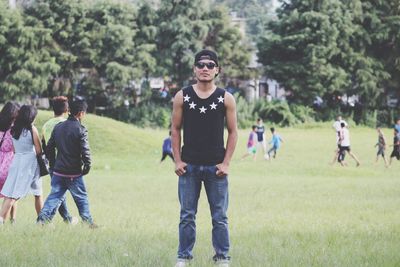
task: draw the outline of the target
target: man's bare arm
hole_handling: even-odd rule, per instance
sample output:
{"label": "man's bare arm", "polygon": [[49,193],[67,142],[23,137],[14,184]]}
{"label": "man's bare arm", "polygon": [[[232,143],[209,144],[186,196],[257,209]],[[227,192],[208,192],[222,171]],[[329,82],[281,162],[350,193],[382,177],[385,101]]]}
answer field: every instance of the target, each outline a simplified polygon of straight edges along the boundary
{"label": "man's bare arm", "polygon": [[179,176],[183,175],[186,171],[185,168],[187,163],[182,162],[181,155],[181,131],[183,116],[183,95],[182,91],[178,91],[174,98],[171,126],[171,135],[172,147],[175,163],[175,173]]}
{"label": "man's bare arm", "polygon": [[224,159],[222,163],[217,165],[218,170],[217,171],[217,176],[224,176],[228,174],[229,165],[233,155],[236,145],[238,137],[237,128],[237,124],[236,105],[234,97],[229,93],[225,93],[225,98],[226,118],[228,134],[226,149],[225,155]]}

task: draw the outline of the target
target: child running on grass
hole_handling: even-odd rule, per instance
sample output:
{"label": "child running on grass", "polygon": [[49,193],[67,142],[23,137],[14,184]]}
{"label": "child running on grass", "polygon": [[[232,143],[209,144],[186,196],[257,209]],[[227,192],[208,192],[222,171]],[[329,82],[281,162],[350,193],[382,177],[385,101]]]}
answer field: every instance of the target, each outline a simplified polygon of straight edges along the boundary
{"label": "child running on grass", "polygon": [[246,158],[248,156],[252,155],[254,161],[256,160],[257,148],[257,126],[255,125],[252,126],[252,131],[250,132],[247,144],[247,153],[242,156],[242,159]]}
{"label": "child running on grass", "polygon": [[274,127],[273,126],[270,130],[272,134],[272,140],[268,143],[271,144],[272,144],[272,148],[269,149],[268,154],[268,159],[270,159],[272,151],[274,153],[273,156],[274,159],[276,156],[277,151],[279,148],[282,141],[283,143],[283,140],[276,132]]}
{"label": "child running on grass", "polygon": [[379,156],[382,156],[383,160],[384,158],[385,166],[388,167],[388,163],[386,158],[385,155],[386,143],[382,130],[378,127],[377,126],[378,137],[378,141],[375,147],[378,147],[378,151],[376,157],[376,163],[378,162]]}

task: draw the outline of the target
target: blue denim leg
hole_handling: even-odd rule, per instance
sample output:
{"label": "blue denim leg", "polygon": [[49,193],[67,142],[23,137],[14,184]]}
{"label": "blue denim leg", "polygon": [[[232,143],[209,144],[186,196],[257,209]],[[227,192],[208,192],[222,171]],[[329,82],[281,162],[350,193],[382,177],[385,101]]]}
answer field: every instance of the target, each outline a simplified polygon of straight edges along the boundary
{"label": "blue denim leg", "polygon": [[179,234],[179,242],[178,255],[177,255],[179,259],[193,259],[192,251],[195,243],[196,237],[196,226],[195,221],[200,193],[201,189],[201,179],[198,174],[198,170],[197,166],[187,165],[185,174],[179,177],[178,194],[181,207],[180,215]]}
{"label": "blue denim leg", "polygon": [[58,211],[61,216],[65,222],[71,222],[72,218],[72,217],[69,213],[66,202],[66,197],[65,194],[61,201],[61,203],[58,209]]}
{"label": "blue denim leg", "polygon": [[[58,209],[59,213],[65,222],[71,222],[72,218],[72,217],[69,213],[68,208],[67,210],[66,199],[65,193],[64,195],[61,199],[61,201],[60,205],[53,210],[51,214],[52,219],[57,211]],[[50,177],[53,177],[53,174],[51,170],[49,171]]]}
{"label": "blue denim leg", "polygon": [[214,257],[219,260],[229,260],[230,258],[228,254],[230,246],[228,226],[228,222],[227,213],[229,198],[228,189],[228,180],[227,176],[222,177],[218,177],[216,174],[217,167],[213,166],[207,166],[204,171],[205,172],[204,181],[205,188],[211,212],[213,229],[212,230],[212,243],[216,253]]}
{"label": "blue denim leg", "polygon": [[54,174],[51,180],[51,191],[45,202],[43,207],[39,214],[38,218],[37,219],[38,222],[47,222],[51,221],[55,213],[54,212],[60,204],[63,198],[68,187],[65,181],[65,178],[55,175]]}
{"label": "blue denim leg", "polygon": [[87,193],[84,182],[83,177],[84,176],[82,176],[72,179],[66,179],[68,182],[68,188],[77,206],[80,215],[83,221],[92,224],[93,222],[90,212],[89,207],[89,203]]}

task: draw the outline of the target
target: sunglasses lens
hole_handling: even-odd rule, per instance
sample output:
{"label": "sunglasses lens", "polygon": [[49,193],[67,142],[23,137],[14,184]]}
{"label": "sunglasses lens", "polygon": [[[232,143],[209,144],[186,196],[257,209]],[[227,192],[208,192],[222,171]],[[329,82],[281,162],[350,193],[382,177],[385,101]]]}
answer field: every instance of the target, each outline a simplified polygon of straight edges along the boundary
{"label": "sunglasses lens", "polygon": [[197,62],[195,65],[197,68],[202,69],[205,67],[208,67],[206,68],[210,70],[214,68],[215,68],[216,64],[211,62],[209,63],[207,63]]}
{"label": "sunglasses lens", "polygon": [[209,63],[205,65],[207,66],[207,68],[211,70],[212,69],[216,66],[214,63]]}
{"label": "sunglasses lens", "polygon": [[203,63],[198,62],[197,64],[196,62],[196,67],[200,69],[203,69],[206,65]]}

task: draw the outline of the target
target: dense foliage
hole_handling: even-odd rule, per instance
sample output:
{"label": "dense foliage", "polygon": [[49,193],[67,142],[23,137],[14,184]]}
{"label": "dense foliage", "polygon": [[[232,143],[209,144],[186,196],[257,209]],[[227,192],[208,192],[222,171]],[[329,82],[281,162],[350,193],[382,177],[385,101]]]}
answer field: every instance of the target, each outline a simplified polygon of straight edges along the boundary
{"label": "dense foliage", "polygon": [[163,1],[158,5],[151,5],[145,2],[139,5],[126,1],[100,0],[95,2],[74,0],[38,0],[20,9],[9,9],[4,2],[0,9],[0,51],[2,55],[0,63],[0,86],[1,90],[0,101],[32,94],[65,95],[81,95],[94,102],[101,95],[111,98],[112,106],[119,106],[126,97],[126,88],[131,87],[134,80],[138,84],[152,76],[169,76],[172,82],[180,86],[191,79],[194,53],[203,48],[210,48],[216,50],[225,58],[222,64],[227,64],[226,73],[230,77],[246,77],[246,72],[239,71],[248,64],[250,51],[244,43],[238,29],[229,24],[228,11],[223,8],[211,9],[207,1],[175,1],[171,0]]}
{"label": "dense foliage", "polygon": [[355,95],[359,98],[356,109],[361,113],[357,118],[361,121],[365,121],[368,111],[372,110],[381,109],[386,106],[386,97],[394,94],[399,96],[400,44],[400,8],[397,1],[327,0],[316,1],[306,0],[293,0],[284,3],[277,12],[278,19],[270,23],[268,27],[269,31],[261,39],[258,45],[260,61],[265,65],[267,75],[280,83],[290,92],[289,101],[305,105],[312,105],[315,97],[320,96],[327,100],[344,95],[350,96]]}

